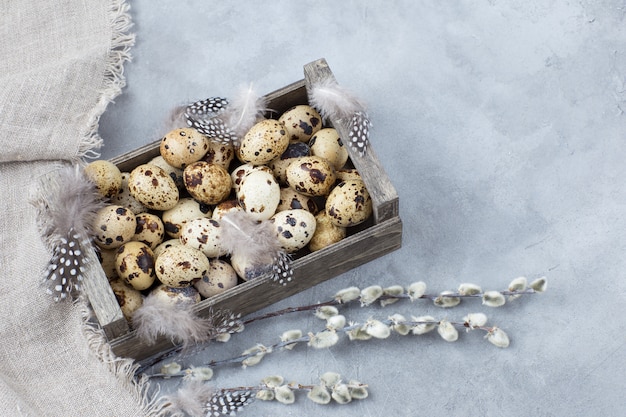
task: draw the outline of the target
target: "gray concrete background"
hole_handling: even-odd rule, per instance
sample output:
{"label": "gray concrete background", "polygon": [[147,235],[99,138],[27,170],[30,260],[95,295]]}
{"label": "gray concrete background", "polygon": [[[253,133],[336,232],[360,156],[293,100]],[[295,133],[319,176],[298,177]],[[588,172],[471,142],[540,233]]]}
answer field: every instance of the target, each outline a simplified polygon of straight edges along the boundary
{"label": "gray concrete background", "polygon": [[[100,132],[105,141],[103,157],[112,157],[161,137],[169,111],[178,104],[211,96],[229,96],[239,85],[254,82],[259,92],[269,92],[302,78],[302,65],[319,58],[326,58],[339,82],[355,91],[367,102],[374,125],[371,141],[400,196],[404,232],[402,249],[284,301],[273,308],[323,301],[345,286],[403,284],[424,279],[432,292],[454,289],[462,282],[474,282],[486,289],[504,289],[515,276],[549,277],[549,292],[492,309],[470,301],[446,311],[425,303],[400,303],[384,308],[344,310],[349,319],[360,320],[397,313],[460,319],[468,312],[481,311],[511,336],[511,347],[501,351],[476,333],[462,334],[457,343],[447,343],[434,334],[357,343],[344,340],[329,350],[297,349],[268,356],[258,367],[218,369],[213,382],[218,386],[254,385],[263,376],[277,374],[302,383],[312,383],[327,370],[370,384],[370,398],[344,406],[318,406],[300,395],[294,406],[256,402],[240,415],[273,416],[331,415],[350,416],[618,416],[624,413],[626,279],[625,274],[626,140],[626,4],[622,1],[514,1],[504,2],[340,1],[208,2],[136,0],[131,4],[137,38],[133,62],[126,65],[127,88],[101,118]],[[226,345],[211,345],[204,354],[207,359],[226,358],[258,343],[272,344],[285,329],[320,330],[324,324],[310,315],[295,315],[279,321],[251,326]]]}

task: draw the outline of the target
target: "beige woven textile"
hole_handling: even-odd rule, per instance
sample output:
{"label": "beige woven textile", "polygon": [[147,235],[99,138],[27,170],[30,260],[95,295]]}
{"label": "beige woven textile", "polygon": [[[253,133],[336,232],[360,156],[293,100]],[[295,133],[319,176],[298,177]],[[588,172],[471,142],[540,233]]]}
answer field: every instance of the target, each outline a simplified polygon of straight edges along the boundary
{"label": "beige woven textile", "polygon": [[100,142],[97,132],[98,117],[123,86],[122,65],[133,42],[127,5],[123,1],[61,0],[0,0],[0,276],[0,416],[140,416],[158,413],[144,399],[144,388],[127,377],[133,362],[113,357],[99,330],[84,324],[89,309],[82,302],[54,304],[38,282],[50,256],[37,231],[34,207],[29,203],[36,191],[38,178],[71,161],[76,161],[96,150]]}

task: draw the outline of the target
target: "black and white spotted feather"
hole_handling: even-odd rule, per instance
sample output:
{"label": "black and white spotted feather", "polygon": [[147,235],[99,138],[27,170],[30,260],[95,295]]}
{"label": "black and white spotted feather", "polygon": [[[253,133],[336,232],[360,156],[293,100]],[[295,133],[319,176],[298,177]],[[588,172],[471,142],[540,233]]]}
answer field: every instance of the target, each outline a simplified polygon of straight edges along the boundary
{"label": "black and white spotted feather", "polygon": [[37,222],[43,241],[53,254],[44,273],[43,281],[46,287],[46,292],[51,295],[54,301],[73,299],[81,287],[88,258],[86,254],[94,249],[91,242],[91,224],[97,211],[104,204],[95,186],[86,176],[79,165],[70,165],[62,168],[41,179],[37,195],[31,203],[37,208]]}
{"label": "black and white spotted feather", "polygon": [[250,404],[254,399],[253,393],[250,391],[239,391],[235,392],[223,392],[217,393],[207,402],[207,417],[213,417],[234,416],[246,406]]}
{"label": "black and white spotted feather", "polygon": [[371,127],[371,122],[367,113],[364,103],[351,92],[345,88],[340,86],[334,79],[330,78],[313,84],[308,92],[310,105],[319,111],[324,120],[342,120],[348,124],[348,144],[361,155],[365,155],[369,141],[369,134]]}
{"label": "black and white spotted feather", "polygon": [[186,108],[185,115],[187,125],[195,129],[212,140],[222,144],[227,144],[231,143],[237,145],[248,130],[262,117],[266,107],[265,99],[257,95],[252,86],[240,89],[232,100],[218,97],[213,97],[193,103]]}

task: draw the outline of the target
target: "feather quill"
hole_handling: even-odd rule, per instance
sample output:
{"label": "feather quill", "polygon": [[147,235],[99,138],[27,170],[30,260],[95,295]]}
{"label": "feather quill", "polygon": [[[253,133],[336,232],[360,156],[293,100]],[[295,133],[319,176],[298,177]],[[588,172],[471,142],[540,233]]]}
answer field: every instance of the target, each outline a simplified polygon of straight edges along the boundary
{"label": "feather quill", "polygon": [[177,303],[162,300],[155,295],[148,295],[144,300],[142,306],[135,311],[132,317],[132,322],[137,332],[137,336],[149,344],[153,344],[159,335],[167,336],[173,343],[182,343],[184,347],[194,343],[200,343],[208,340],[212,330],[212,320],[198,317],[193,308],[194,304],[181,302]]}
{"label": "feather quill", "polygon": [[234,211],[224,215],[220,221],[222,227],[221,238],[221,246],[228,254],[237,256],[247,260],[253,265],[271,266],[272,278],[274,282],[285,285],[292,280],[293,272],[289,255],[285,253],[276,235],[275,229],[270,221],[257,221],[253,219],[244,211]]}
{"label": "feather quill", "polygon": [[219,97],[210,98],[193,103],[187,107],[185,114],[187,125],[194,128],[211,139],[221,143],[232,143],[237,145],[250,128],[261,118],[266,110],[266,102],[264,98],[258,95],[251,84],[247,87],[241,87],[232,101]]}
{"label": "feather quill", "polygon": [[31,202],[37,210],[37,225],[42,238],[52,255],[44,274],[43,281],[46,286],[46,292],[52,296],[54,301],[69,300],[74,298],[84,277],[84,272],[89,258],[84,255],[93,249],[91,241],[91,226],[97,212],[104,204],[102,199],[95,186],[84,173],[83,169],[78,165],[68,165],[40,179],[37,195]]}
{"label": "feather quill", "polygon": [[347,89],[341,86],[333,78],[327,78],[312,85],[309,92],[309,102],[311,106],[317,109],[324,120],[342,120],[348,123],[348,142],[351,147],[359,152],[360,155],[365,155],[369,141],[369,131],[371,127],[371,123],[367,113],[365,104],[355,95]]}

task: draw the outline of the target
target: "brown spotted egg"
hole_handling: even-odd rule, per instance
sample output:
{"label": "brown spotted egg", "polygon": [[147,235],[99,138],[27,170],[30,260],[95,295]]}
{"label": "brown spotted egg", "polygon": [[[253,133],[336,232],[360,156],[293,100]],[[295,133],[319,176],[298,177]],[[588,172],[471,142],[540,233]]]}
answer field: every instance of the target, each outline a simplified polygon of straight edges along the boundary
{"label": "brown spotted egg", "polygon": [[281,156],[271,161],[267,166],[271,168],[274,176],[281,185],[287,185],[286,171],[288,166],[294,159],[310,155],[310,148],[306,143],[298,142],[290,143],[287,149]]}
{"label": "brown spotted egg", "polygon": [[184,226],[179,239],[182,244],[200,250],[209,258],[216,258],[227,254],[222,248],[220,244],[221,238],[221,230],[220,223],[216,220],[208,218],[201,218],[188,221]]}
{"label": "brown spotted egg", "polygon": [[120,170],[116,165],[106,160],[97,160],[85,165],[84,172],[89,179],[94,183],[97,190],[103,197],[110,198],[118,194],[122,186],[122,179]]}
{"label": "brown spotted egg", "polygon": [[183,168],[189,164],[201,160],[206,154],[209,147],[209,140],[203,135],[195,129],[191,128],[179,128],[169,132],[161,139],[160,146],[160,154],[168,164],[176,168]]}
{"label": "brown spotted egg", "polygon": [[336,171],[337,179],[338,182],[353,180],[362,180],[362,178],[357,170],[353,168],[344,168]]}
{"label": "brown spotted egg", "polygon": [[161,242],[162,244],[165,234],[164,225],[161,218],[155,214],[147,213],[141,213],[136,216],[136,225],[135,235],[132,240],[142,242],[148,245],[153,251]]}
{"label": "brown spotted egg", "polygon": [[307,247],[313,252],[317,251],[340,241],[346,237],[347,233],[347,229],[344,227],[337,226],[333,224],[330,218],[325,211],[322,211],[315,216],[316,224],[316,229],[314,234]]}
{"label": "brown spotted egg", "polygon": [[126,172],[122,172],[121,175],[122,180],[122,184],[119,192],[115,196],[111,197],[111,203],[116,205],[120,205],[128,208],[136,215],[148,211],[146,207],[135,199],[130,193],[128,183],[130,173]]}
{"label": "brown spotted egg", "polygon": [[110,285],[123,314],[126,320],[131,321],[133,313],[143,304],[143,297],[140,291],[133,288],[121,280],[117,279],[110,282]]}
{"label": "brown spotted egg", "polygon": [[288,253],[293,253],[305,247],[314,235],[316,228],[316,221],[314,215],[307,210],[299,209],[287,210],[276,213],[271,220],[274,226],[278,240],[284,250]]}
{"label": "brown spotted egg", "polygon": [[318,156],[324,158],[330,162],[336,170],[341,169],[347,162],[349,155],[347,150],[335,128],[323,128],[312,136],[309,142],[312,155]]}
{"label": "brown spotted egg", "polygon": [[232,161],[234,160],[235,152],[234,146],[231,144],[223,144],[215,141],[209,140],[209,145],[208,150],[206,154],[202,160],[204,161],[222,166],[224,169],[228,170]]}
{"label": "brown spotted egg", "polygon": [[227,198],[231,192],[232,184],[231,177],[227,170],[218,165],[202,161],[199,161],[187,166],[184,171],[183,176],[185,187],[191,196],[200,202],[211,205],[217,204]]}
{"label": "brown spotted egg", "polygon": [[325,209],[333,224],[342,227],[347,227],[357,225],[363,222],[369,218],[373,210],[371,197],[363,181],[357,180],[352,180],[339,183],[331,192],[327,198]]}
{"label": "brown spotted egg", "polygon": [[150,295],[168,304],[194,304],[201,301],[201,294],[192,286],[178,288],[170,287],[164,284],[160,284],[150,291]]}
{"label": "brown spotted egg", "polygon": [[295,159],[288,167],[286,173],[288,186],[296,191],[309,196],[324,196],[328,194],[334,185],[336,177],[334,169],[326,159],[316,156],[309,156]]}
{"label": "brown spotted egg", "polygon": [[190,197],[184,197],[179,200],[176,206],[163,212],[161,216],[164,226],[167,235],[173,238],[177,238],[179,237],[185,222],[199,218],[212,217],[212,212],[211,207],[207,204],[201,203]]}
{"label": "brown spotted egg", "polygon": [[280,187],[272,174],[266,171],[257,170],[250,173],[244,177],[237,194],[238,201],[241,207],[255,220],[267,220],[273,216],[280,201]]}
{"label": "brown spotted egg", "polygon": [[272,169],[265,165],[256,166],[250,163],[246,163],[241,165],[234,169],[231,173],[231,177],[233,189],[237,194],[239,189],[239,188],[245,176],[251,172],[260,170],[265,171],[272,174]]}
{"label": "brown spotted egg", "polygon": [[149,288],[153,283],[155,278],[154,271],[155,262],[153,253],[149,246],[141,242],[130,241],[121,246],[117,249],[116,260],[116,268],[119,278],[137,290],[143,290]]}
{"label": "brown spotted egg", "polygon": [[245,281],[247,281],[258,278],[267,273],[271,272],[273,268],[271,264],[261,264],[253,262],[251,258],[246,257],[245,253],[240,252],[236,252],[231,255],[230,262],[237,275]]}
{"label": "brown spotted egg", "polygon": [[135,233],[136,227],[136,217],[128,208],[117,205],[108,205],[98,210],[92,224],[92,234],[94,237],[94,241],[100,248],[107,249],[117,248],[132,239]]}
{"label": "brown spotted egg", "polygon": [[99,249],[97,252],[98,257],[101,267],[110,282],[118,277],[115,264],[116,253],[116,249]]}
{"label": "brown spotted egg", "polygon": [[322,128],[322,119],[318,112],[312,107],[308,105],[297,105],[287,110],[280,116],[278,120],[283,123],[287,132],[290,141],[308,142],[312,136],[314,134]]}
{"label": "brown spotted egg", "polygon": [[212,259],[210,262],[210,269],[208,274],[194,284],[195,287],[203,297],[208,298],[221,293],[236,286],[238,281],[238,277],[237,274],[231,265],[226,261],[218,259]]}
{"label": "brown spotted egg", "polygon": [[213,211],[211,218],[217,220],[221,220],[223,216],[229,213],[236,211],[244,211],[240,205],[237,199],[230,199],[220,203],[216,205]]}
{"label": "brown spotted egg", "polygon": [[304,209],[314,214],[318,213],[318,208],[317,204],[313,198],[298,192],[289,187],[285,187],[280,189],[280,200],[276,212],[293,209]]}
{"label": "brown spotted egg", "polygon": [[282,122],[272,119],[264,119],[253,126],[243,137],[238,152],[238,158],[243,162],[255,165],[263,165],[278,157],[287,149],[289,142],[289,137]]}
{"label": "brown spotted egg", "polygon": [[131,171],[129,178],[129,190],[131,195],[138,201],[150,209],[159,210],[167,210],[175,206],[179,199],[179,191],[173,179],[161,168],[152,164],[142,164]]}
{"label": "brown spotted egg", "polygon": [[167,163],[163,157],[159,155],[159,156],[152,158],[148,163],[158,166],[164,170],[172,179],[176,185],[180,189],[184,189],[183,176],[183,170],[172,166]]}
{"label": "brown spotted egg", "polygon": [[160,282],[170,287],[178,288],[190,286],[208,273],[210,267],[208,258],[199,250],[185,245],[174,245],[163,250],[156,260],[155,265],[155,269],[156,275]]}
{"label": "brown spotted egg", "polygon": [[160,254],[166,249],[172,246],[177,245],[182,245],[182,244],[178,238],[174,238],[176,239],[170,239],[163,242],[156,247],[153,251],[155,258],[156,260]]}

